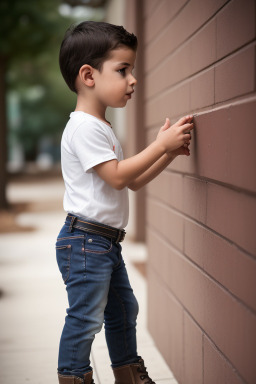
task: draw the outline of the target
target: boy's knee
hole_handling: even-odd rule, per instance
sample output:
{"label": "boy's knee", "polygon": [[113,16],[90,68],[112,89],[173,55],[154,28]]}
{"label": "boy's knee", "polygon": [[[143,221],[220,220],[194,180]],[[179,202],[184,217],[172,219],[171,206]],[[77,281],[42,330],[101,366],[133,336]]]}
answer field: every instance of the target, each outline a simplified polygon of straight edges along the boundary
{"label": "boy's knee", "polygon": [[137,300],[135,296],[133,295],[132,299],[129,303],[127,307],[127,321],[133,322],[137,322],[136,321],[139,311],[139,305]]}
{"label": "boy's knee", "polygon": [[66,326],[70,327],[74,329],[79,329],[81,330],[86,329],[87,334],[92,334],[92,335],[100,332],[102,328],[104,320],[104,316],[103,314],[99,314],[94,316],[86,316],[80,313],[68,313],[68,315],[66,318]]}

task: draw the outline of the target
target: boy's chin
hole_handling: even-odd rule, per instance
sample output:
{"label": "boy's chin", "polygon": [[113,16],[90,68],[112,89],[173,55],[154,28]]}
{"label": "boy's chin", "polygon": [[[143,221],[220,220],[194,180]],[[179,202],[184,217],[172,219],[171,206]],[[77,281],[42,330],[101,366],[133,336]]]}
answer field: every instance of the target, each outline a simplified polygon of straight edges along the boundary
{"label": "boy's chin", "polygon": [[110,107],[115,108],[124,108],[126,105],[128,100],[118,103],[114,104],[116,105],[110,105]]}

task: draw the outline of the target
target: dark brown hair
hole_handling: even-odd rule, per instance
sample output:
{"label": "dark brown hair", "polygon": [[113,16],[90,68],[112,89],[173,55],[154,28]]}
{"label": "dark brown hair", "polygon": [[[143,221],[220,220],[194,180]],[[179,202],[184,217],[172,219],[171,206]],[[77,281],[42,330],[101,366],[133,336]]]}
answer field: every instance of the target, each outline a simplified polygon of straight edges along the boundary
{"label": "dark brown hair", "polygon": [[75,81],[81,67],[85,64],[87,64],[101,71],[104,62],[110,55],[111,51],[123,45],[128,47],[135,51],[137,48],[137,39],[135,35],[128,32],[121,26],[119,26],[103,22],[86,21],[75,26],[71,26],[67,31],[61,45],[59,57],[59,61],[61,72],[67,84],[72,91],[76,92]]}

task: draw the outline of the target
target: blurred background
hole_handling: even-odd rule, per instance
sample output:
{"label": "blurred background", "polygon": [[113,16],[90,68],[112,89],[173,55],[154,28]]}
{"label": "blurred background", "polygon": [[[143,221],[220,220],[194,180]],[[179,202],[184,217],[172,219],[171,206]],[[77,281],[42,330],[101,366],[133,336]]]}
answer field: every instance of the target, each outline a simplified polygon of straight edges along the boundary
{"label": "blurred background", "polygon": [[11,176],[23,173],[59,170],[60,158],[60,140],[62,132],[70,112],[75,104],[75,95],[70,92],[63,80],[59,70],[58,60],[59,48],[65,32],[70,25],[87,19],[98,20],[103,20],[105,14],[104,1],[72,1],[51,0],[27,1],[15,0],[11,2],[3,0],[0,4],[0,14],[1,18],[0,35],[0,123],[1,130],[0,173],[1,182],[0,207],[4,209],[7,205],[6,192],[6,186],[8,179],[6,172]]}

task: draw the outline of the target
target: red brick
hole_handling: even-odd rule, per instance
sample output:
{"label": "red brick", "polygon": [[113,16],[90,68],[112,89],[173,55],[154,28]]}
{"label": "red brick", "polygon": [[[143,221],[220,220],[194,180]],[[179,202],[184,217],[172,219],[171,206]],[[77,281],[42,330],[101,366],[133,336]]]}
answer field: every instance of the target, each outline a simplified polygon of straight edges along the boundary
{"label": "red brick", "polygon": [[[166,188],[163,187],[164,179],[165,181],[164,172],[162,172],[162,173],[149,183],[146,188],[147,190],[147,194],[150,196],[156,197],[160,200],[164,202],[165,202],[165,196]],[[161,187],[159,190],[159,185],[161,185]]]}
{"label": "red brick", "polygon": [[256,154],[254,142],[251,138],[255,136],[256,116],[256,99],[246,101],[243,103],[235,105],[230,108],[230,118],[231,122],[230,139],[230,148],[228,159],[228,182],[233,185],[247,189],[256,193],[256,174],[255,170],[256,158]]}
{"label": "red brick", "polygon": [[184,315],[184,382],[187,384],[202,384],[203,382],[203,335],[201,330],[186,312]]}
{"label": "red brick", "polygon": [[[131,33],[137,33],[136,22],[137,17],[135,17],[136,13],[136,8],[137,10],[136,4],[136,0],[131,0],[129,3],[129,7],[126,7],[124,17],[125,24],[125,28]],[[110,9],[109,11],[111,12]],[[111,6],[110,7],[111,9]]]}
{"label": "red brick", "polygon": [[[192,50],[191,43],[189,42],[183,45],[182,45],[181,49],[179,49],[170,57],[169,74],[170,81],[166,84],[171,84],[169,85],[175,84],[185,79],[189,76],[191,75],[191,58]],[[167,65],[169,64],[168,62]]]}
{"label": "red brick", "polygon": [[255,235],[256,221],[256,198],[215,184],[209,183],[207,194],[207,218],[206,222],[207,226],[211,228],[218,233],[222,235],[236,244],[252,254],[256,255],[256,239]]}
{"label": "red brick", "polygon": [[201,267],[211,276],[252,309],[256,311],[256,260],[245,254],[232,244],[200,225],[190,220],[186,220],[185,225],[184,244],[185,254]]}
{"label": "red brick", "polygon": [[[191,158],[179,157],[147,189],[151,196],[148,200],[149,288],[150,320],[157,343],[169,365],[177,370],[179,382],[201,382],[199,363],[203,360],[196,358],[200,350],[200,331],[205,332],[204,359],[204,383],[238,384],[242,382],[256,382],[255,364],[256,340],[256,318],[255,259],[246,253],[255,250],[254,232],[256,227],[255,200],[256,184],[254,140],[256,101],[251,99],[199,115],[195,118],[196,127],[192,142]],[[214,75],[212,65],[215,60],[214,53],[217,44],[218,60],[247,44],[255,37],[255,3],[240,1],[190,0],[172,22],[167,21],[169,15],[163,13],[162,9],[171,0],[163,0],[158,3],[154,14],[153,1],[148,4],[145,0],[144,7],[152,7],[147,20],[149,30],[147,34],[146,63],[148,74],[146,81],[146,121],[148,140],[153,140],[165,117],[173,119],[178,115],[208,107],[213,105]],[[246,47],[218,64],[216,70],[216,103],[254,91],[255,82],[250,47]],[[186,187],[180,197],[184,196],[184,209],[186,214],[198,221],[206,222],[213,230],[206,228],[176,212],[175,208],[181,210],[178,188],[173,191],[171,181],[175,172],[180,172],[179,179],[186,178]],[[207,216],[204,220],[205,204],[205,187],[197,194],[190,184],[197,176],[211,180],[208,190]],[[228,3],[211,21],[206,23],[224,4]],[[155,23],[150,29],[150,24],[159,17],[160,13],[162,23]],[[207,67],[205,71],[184,81],[189,76]],[[217,25],[217,40],[213,33],[215,21]],[[226,187],[214,184],[214,180],[225,183]],[[223,188],[224,192],[213,190],[212,187]],[[183,245],[187,258],[180,253]],[[200,54],[204,43],[206,55]],[[182,353],[183,330],[185,349]],[[239,67],[248,69],[239,74]],[[175,361],[175,347],[178,357]],[[186,314],[182,318],[183,307]],[[190,93],[186,99],[186,90]],[[190,173],[194,178],[187,177]]]}
{"label": "red brick", "polygon": [[207,186],[206,182],[190,177],[184,177],[184,188],[183,207],[184,213],[200,222],[205,223],[206,219],[206,198]]}
{"label": "red brick", "polygon": [[147,199],[147,221],[151,227],[149,228],[154,228],[155,231],[163,235],[166,239],[166,240],[179,249],[183,250],[183,217],[178,213],[172,209],[151,199]]}
{"label": "red brick", "polygon": [[168,284],[169,278],[170,277],[168,268],[169,266],[169,251],[164,240],[159,236],[152,230],[148,227],[147,234],[148,254],[148,258],[149,268],[153,268],[160,278],[164,283]]}
{"label": "red brick", "polygon": [[245,307],[235,300],[234,297],[224,290],[203,273],[203,271],[196,267],[173,248],[169,247],[170,256],[169,261],[169,267],[170,275],[169,288],[205,332],[213,341],[222,352],[237,369],[240,374],[249,382],[253,383],[256,379],[256,365],[254,364],[256,349],[256,316]]}
{"label": "red brick", "polygon": [[184,232],[184,254],[200,267],[203,269],[204,268],[205,248],[205,236],[205,231],[208,231],[204,227],[194,222],[193,220],[186,218],[184,222],[185,223]]}
{"label": "red brick", "polygon": [[191,80],[190,87],[190,94],[191,104],[190,106],[191,110],[195,110],[201,108],[215,104],[214,103],[214,69],[212,68],[203,72],[202,72]]}
{"label": "red brick", "polygon": [[252,98],[247,100],[209,112],[199,115],[194,118],[195,127],[193,135],[195,148],[194,149],[196,155],[195,160],[195,171],[198,175],[226,183],[255,192],[256,190],[256,174],[255,170],[256,158],[256,154],[254,142],[252,139],[256,122],[256,100]]}
{"label": "red brick", "polygon": [[172,62],[169,60],[162,65],[159,65],[155,70],[149,73],[145,76],[145,95],[148,101],[153,97],[154,97],[160,92],[169,87],[172,83]]}
{"label": "red brick", "polygon": [[182,304],[205,332],[234,366],[237,367],[238,372],[249,382],[253,382],[256,378],[256,367],[254,363],[254,358],[256,351],[256,316],[245,307],[235,300],[234,297],[224,290],[203,273],[204,272],[196,267],[173,248],[163,243],[169,249],[169,272],[170,274],[168,284],[169,289]]}
{"label": "red brick", "polygon": [[154,125],[158,124],[160,128],[163,123],[166,117],[172,118],[174,116],[186,114],[190,111],[190,101],[189,82],[185,82],[176,87],[172,88],[166,93],[162,94],[146,103],[146,126],[151,127]]}
{"label": "red brick", "polygon": [[190,91],[190,86],[189,82],[185,82],[185,83],[178,86],[177,88],[173,89],[172,95],[172,102],[170,110],[171,110],[170,116],[171,118],[176,115],[184,115],[190,112],[190,94],[189,89]]}
{"label": "red brick", "polygon": [[242,384],[245,382],[239,378],[234,369],[226,359],[220,353],[216,348],[212,342],[205,336],[204,339],[204,384],[214,384],[218,383],[225,384]]}
{"label": "red brick", "polygon": [[159,5],[158,7],[152,11],[149,16],[145,23],[145,39],[146,43],[151,41],[155,36],[157,36],[165,26],[175,15],[183,6],[187,0],[163,0]]}
{"label": "red brick", "polygon": [[164,346],[163,343],[158,338],[158,328],[159,330],[158,323],[158,316],[156,316],[157,311],[158,309],[159,295],[159,291],[156,286],[155,282],[156,280],[155,276],[156,276],[154,271],[150,266],[147,270],[147,274],[149,283],[147,286],[148,290],[147,294],[149,299],[148,298],[147,315],[147,325],[150,332],[153,337],[159,343],[157,344],[161,346],[161,351]]}
{"label": "red brick", "polygon": [[234,98],[254,91],[255,87],[255,44],[248,48],[244,49],[233,55],[216,66],[215,71],[215,103]]}
{"label": "red brick", "polygon": [[[165,60],[157,65],[152,72],[146,78],[146,94],[149,98],[186,78],[192,74],[208,66],[214,62],[216,58],[215,47],[215,24],[213,20],[205,27],[191,40],[190,40]],[[204,52],[203,55],[200,53]]]}
{"label": "red brick", "polygon": [[216,19],[214,18],[196,34],[193,38],[191,42],[192,49],[191,50],[191,69],[192,73],[197,72],[207,67],[212,64],[216,61]]}
{"label": "red brick", "polygon": [[155,279],[155,284],[154,282],[155,290],[157,290],[157,300],[155,304],[155,313],[160,313],[164,315],[161,319],[158,317],[157,325],[157,329],[156,334],[157,332],[156,344],[162,346],[162,351],[165,358],[167,358],[170,352],[169,347],[170,330],[167,328],[170,328],[170,322],[168,327],[166,320],[168,317],[167,299],[167,295],[166,291],[161,283],[161,281],[157,275],[156,275],[154,279]]}
{"label": "red brick", "polygon": [[147,72],[154,67],[184,42],[204,24],[212,17],[212,15],[227,1],[223,0],[208,0],[207,3],[203,0],[190,0],[177,16],[163,31],[159,36],[159,38],[154,40],[153,43],[148,46],[145,52],[145,58],[146,70]]}
{"label": "red brick", "polygon": [[168,287],[188,311],[196,319],[198,323],[202,322],[206,308],[204,307],[205,283],[203,271],[197,270],[194,265],[185,258],[176,250],[172,247],[167,244],[162,244],[168,248],[169,256],[168,261],[169,265],[168,269],[169,273]]}
{"label": "red brick", "polygon": [[[143,7],[144,18],[149,18],[152,13],[153,13],[155,8],[156,8],[159,3],[159,0],[141,0],[146,4]],[[129,9],[129,6],[128,7]]]}
{"label": "red brick", "polygon": [[255,0],[248,0],[245,2],[241,0],[233,0],[228,3],[217,16],[217,60],[229,54],[233,51],[238,48],[255,38]]}
{"label": "red brick", "polygon": [[166,28],[161,31],[163,32],[159,34],[158,38],[154,39],[153,42],[145,47],[145,69],[147,73],[154,68],[166,58],[174,49],[178,47],[179,43],[176,43],[176,34],[173,38],[175,29],[176,23],[177,25],[176,32],[178,37],[181,32],[182,34],[182,29],[180,25],[178,25],[175,18],[175,20],[169,24]]}
{"label": "red brick", "polygon": [[175,53],[162,62],[152,71],[146,77],[146,81],[145,85],[146,89],[146,94],[147,98],[150,98],[156,94],[160,93],[181,81],[188,77],[191,73],[191,44],[190,43],[183,45],[181,49],[176,51]]}
{"label": "red brick", "polygon": [[196,157],[196,173],[201,176],[218,180],[226,180],[228,175],[227,154],[229,150],[229,126],[230,128],[229,114],[227,109],[222,109],[217,111],[203,114],[195,117],[194,120],[195,127],[194,128],[194,137]]}
{"label": "red brick", "polygon": [[208,308],[206,309],[203,327],[209,336],[223,353],[237,369],[240,374],[249,382],[251,383],[255,382],[256,378],[255,354],[256,352],[256,317],[243,306],[233,300],[233,298],[222,290],[215,284],[210,284],[208,285],[205,297],[205,304]]}
{"label": "red brick", "polygon": [[191,21],[191,27],[190,27],[193,32],[197,30],[203,26],[217,11],[228,1],[226,0],[197,0],[189,2],[192,3],[188,5],[187,13],[186,17],[188,17]]}
{"label": "red brick", "polygon": [[183,207],[183,179],[182,175],[179,175],[168,171],[164,171],[156,178],[148,184],[147,188],[147,192],[151,195],[165,203],[181,211],[182,211]]}
{"label": "red brick", "polygon": [[[167,325],[165,336],[168,335],[169,330],[168,345],[168,353],[166,356],[166,360],[170,367],[173,367],[172,370],[178,382],[183,382],[184,378],[184,368],[183,351],[184,339],[183,322],[184,324],[183,316],[184,316],[182,307],[177,301],[173,295],[169,292],[166,298],[167,299],[163,301],[163,305],[167,307],[167,318],[164,320]],[[166,319],[168,319],[167,323]]]}
{"label": "red brick", "polygon": [[[254,141],[251,139],[254,134],[254,128],[256,124],[256,101],[253,97],[226,107],[224,107],[199,115],[194,118],[195,128],[192,134],[191,153],[190,158],[180,157],[171,164],[170,169],[180,172],[194,173],[198,175],[230,184],[254,192],[256,191],[256,174],[254,167],[256,160],[256,152],[254,149]],[[169,103],[166,103],[161,116],[167,116]],[[157,108],[153,110],[148,109],[152,114],[152,119],[156,120]],[[162,108],[161,101],[156,107]],[[162,124],[163,120],[158,123],[159,129]],[[155,107],[154,103],[150,106]],[[147,123],[150,124],[150,118]]]}
{"label": "red brick", "polygon": [[146,127],[151,127],[155,125],[159,125],[159,130],[167,116],[168,117],[170,114],[170,100],[169,96],[163,95],[165,96],[158,97],[158,98],[146,103],[145,109],[146,115],[146,122],[145,120]]}
{"label": "red brick", "polygon": [[156,127],[158,128],[150,129],[148,129],[146,133],[147,133],[147,136],[146,145],[148,145],[153,142],[156,138],[160,128]]}
{"label": "red brick", "polygon": [[[169,366],[173,367],[173,372],[176,378],[182,382],[184,369],[183,364],[183,312],[182,308],[172,295],[166,291],[158,277],[152,269],[149,270],[150,282],[149,297],[153,299],[149,301],[149,329],[154,337],[157,346],[161,346],[161,352],[166,361]],[[156,317],[157,321],[150,319],[150,316]],[[158,316],[159,312],[162,316]]]}
{"label": "red brick", "polygon": [[183,176],[175,173],[169,172],[165,172],[165,180],[166,184],[165,185],[166,189],[168,192],[168,200],[166,200],[172,207],[180,211],[182,210],[183,202],[183,189],[184,191],[183,184]]}

